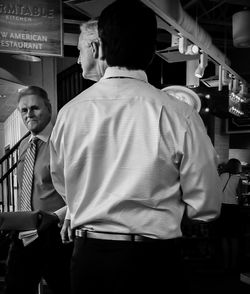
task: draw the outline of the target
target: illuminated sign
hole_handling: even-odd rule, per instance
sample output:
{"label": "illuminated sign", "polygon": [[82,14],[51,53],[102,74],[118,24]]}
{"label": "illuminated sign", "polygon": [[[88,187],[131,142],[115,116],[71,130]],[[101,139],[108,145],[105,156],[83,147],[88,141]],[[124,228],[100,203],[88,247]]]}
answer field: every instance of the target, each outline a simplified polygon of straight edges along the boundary
{"label": "illuminated sign", "polygon": [[58,56],[63,56],[63,40],[62,17],[62,5],[61,0],[0,0],[0,52],[19,53],[35,55]]}

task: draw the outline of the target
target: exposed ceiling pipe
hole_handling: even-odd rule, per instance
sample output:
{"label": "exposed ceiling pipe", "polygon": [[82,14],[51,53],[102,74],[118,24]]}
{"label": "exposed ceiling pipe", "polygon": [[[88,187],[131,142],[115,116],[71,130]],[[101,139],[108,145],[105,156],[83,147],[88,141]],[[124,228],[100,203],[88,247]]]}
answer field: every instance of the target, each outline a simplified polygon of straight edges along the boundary
{"label": "exposed ceiling pipe", "polygon": [[184,10],[185,10],[194,5],[194,3],[195,5],[198,0],[190,0],[187,4],[186,3],[184,7],[183,5]]}

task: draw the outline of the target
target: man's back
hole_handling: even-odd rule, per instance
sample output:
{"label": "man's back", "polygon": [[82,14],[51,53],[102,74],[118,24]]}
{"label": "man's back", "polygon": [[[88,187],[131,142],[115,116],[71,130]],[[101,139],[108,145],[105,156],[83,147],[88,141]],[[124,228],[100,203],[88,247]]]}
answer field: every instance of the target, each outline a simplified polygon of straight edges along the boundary
{"label": "man's back", "polygon": [[[118,231],[122,233],[137,233],[148,237],[166,239],[181,236],[180,224],[184,209],[184,201],[189,202],[190,198],[195,199],[200,199],[199,215],[195,215],[196,204],[191,204],[190,213],[193,218],[210,219],[217,214],[215,201],[220,201],[219,197],[211,202],[206,197],[207,193],[218,193],[218,176],[210,177],[213,185],[199,181],[201,173],[209,174],[210,170],[204,169],[204,161],[210,161],[215,163],[215,154],[205,131],[203,123],[192,107],[187,106],[148,84],[145,74],[141,71],[127,71],[119,69],[109,68],[100,82],[85,91],[69,103],[58,116],[57,126],[64,125],[64,132],[53,140],[54,150],[60,150],[59,145],[64,144],[65,184],[69,197],[68,202],[69,208],[75,217],[71,219],[73,228],[82,225],[98,231]],[[202,149],[194,148],[196,134],[205,143]],[[190,149],[194,152],[192,158],[187,158]],[[185,192],[181,202],[182,193],[180,184]],[[194,168],[196,176],[191,175]],[[183,173],[180,180],[180,168]],[[192,131],[188,125],[192,123]]]}

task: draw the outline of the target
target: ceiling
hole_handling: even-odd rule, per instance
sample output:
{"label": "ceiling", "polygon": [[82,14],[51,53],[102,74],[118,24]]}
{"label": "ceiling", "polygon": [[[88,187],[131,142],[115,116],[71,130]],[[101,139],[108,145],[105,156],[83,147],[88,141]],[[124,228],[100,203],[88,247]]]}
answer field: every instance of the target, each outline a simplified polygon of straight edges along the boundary
{"label": "ceiling", "polygon": [[[218,51],[224,57],[233,73],[237,73],[241,77],[250,85],[250,47],[246,48],[237,48],[233,45],[232,26],[232,18],[235,13],[250,8],[250,0],[179,0],[181,7],[193,20],[195,24],[203,29],[212,41],[213,45]],[[201,82],[200,85],[196,90],[200,95],[203,104],[209,106],[214,114],[223,118],[232,116],[228,112],[228,87],[223,87],[222,91],[218,91],[218,87],[207,88]],[[88,17],[90,16],[94,17],[98,16],[103,8],[114,0],[91,0],[87,1],[71,0],[64,1],[68,7],[72,8]],[[168,47],[171,43],[171,34],[173,24],[170,21],[170,25],[166,31],[159,30],[158,35],[158,47]],[[192,57],[180,54],[174,50],[168,53],[169,58],[162,58],[169,62],[192,59]],[[152,2],[157,5],[152,7],[157,13],[157,6],[162,7],[166,4],[166,7],[171,8],[172,1],[150,0],[141,0],[147,4]],[[204,79],[210,79],[211,73],[211,66],[208,66],[204,74]],[[244,106],[245,116],[250,118],[250,106],[247,102]],[[204,97],[208,93],[212,96],[209,102]],[[168,7],[166,3],[170,3]]]}
{"label": "ceiling", "polygon": [[246,9],[250,9],[250,0],[180,0],[183,8],[212,38],[214,45],[218,48],[228,57],[231,62],[231,67],[249,83],[250,83],[250,47],[246,48],[236,48],[233,44],[233,38],[232,33],[233,29],[232,24],[232,18],[235,13]]}
{"label": "ceiling", "polygon": [[[175,4],[179,2],[182,8],[194,21],[200,27],[204,29],[205,33],[211,37],[213,43],[229,61],[232,69],[250,84],[250,63],[250,48],[236,48],[233,46],[232,29],[232,18],[233,14],[244,9],[250,9],[250,0],[175,0],[174,6],[179,6]],[[83,20],[89,17],[95,17],[99,15],[103,8],[115,0],[64,0],[64,18],[68,18],[80,20]],[[160,2],[159,7],[163,7],[164,3],[171,3],[166,5],[167,9],[172,7],[171,1],[163,0],[140,0],[147,4],[156,3],[156,7]],[[167,43],[170,37],[165,34],[163,38],[165,37]],[[169,25],[168,33],[172,29]],[[172,12],[168,12],[170,17]],[[155,8],[154,4],[151,8]]]}
{"label": "ceiling", "polygon": [[[250,48],[237,48],[233,46],[232,29],[232,18],[233,14],[244,9],[250,9],[250,0],[180,0],[180,3],[187,14],[191,16],[196,23],[200,26],[210,35],[214,45],[230,60],[232,69],[245,79],[250,85]],[[113,0],[81,0],[64,0],[63,6],[64,22],[64,32],[67,33],[79,34],[79,22],[86,20],[91,16],[78,9],[78,6],[87,4],[96,3],[91,13],[98,15],[104,6]],[[16,79],[12,74],[12,79],[6,79],[5,75],[1,75],[1,70],[0,73],[0,122],[4,122],[10,113],[15,109],[16,103],[17,92],[22,83]],[[78,53],[76,46],[70,46],[70,49],[65,45],[65,56],[74,54],[76,57]],[[0,60],[0,69],[2,68],[2,63]],[[6,97],[1,97],[1,95],[6,95]]]}

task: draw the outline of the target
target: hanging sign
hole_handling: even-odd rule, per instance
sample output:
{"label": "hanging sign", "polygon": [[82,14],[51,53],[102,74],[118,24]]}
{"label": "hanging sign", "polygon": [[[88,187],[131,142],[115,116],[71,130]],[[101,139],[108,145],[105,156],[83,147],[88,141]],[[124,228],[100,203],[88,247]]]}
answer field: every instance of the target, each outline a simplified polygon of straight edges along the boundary
{"label": "hanging sign", "polygon": [[62,5],[61,0],[0,0],[0,52],[17,53],[36,55],[57,56],[63,56],[63,33],[62,10]]}

